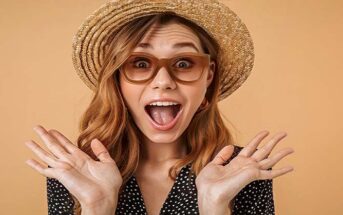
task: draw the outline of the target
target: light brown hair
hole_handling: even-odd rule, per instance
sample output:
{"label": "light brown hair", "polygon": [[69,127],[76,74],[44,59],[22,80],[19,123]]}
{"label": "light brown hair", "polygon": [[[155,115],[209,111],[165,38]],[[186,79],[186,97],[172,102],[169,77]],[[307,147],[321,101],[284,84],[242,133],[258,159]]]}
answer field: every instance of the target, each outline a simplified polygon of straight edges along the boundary
{"label": "light brown hair", "polygon": [[[218,44],[200,27],[188,20],[171,13],[163,13],[141,17],[126,24],[110,36],[105,48],[103,65],[99,74],[97,90],[82,118],[80,122],[80,134],[77,140],[78,147],[88,154],[94,159],[97,160],[90,147],[90,143],[92,139],[97,138],[106,146],[117,165],[123,178],[123,185],[120,190],[120,192],[127,181],[133,174],[136,170],[141,156],[141,145],[140,141],[143,134],[135,124],[125,104],[120,91],[118,75],[118,69],[122,63],[140,41],[153,24],[165,25],[172,21],[185,25],[191,28],[199,38],[204,51],[210,55],[212,60],[216,62],[218,51]],[[175,180],[177,173],[182,166],[191,163],[192,172],[197,175],[200,171],[224,146],[233,144],[233,139],[231,134],[223,122],[217,105],[219,92],[220,68],[217,67],[211,84],[208,88],[206,94],[209,105],[204,109],[196,113],[180,139],[187,147],[187,155],[178,161],[169,171],[169,176]],[[73,197],[75,204],[74,208],[75,214],[80,214],[80,203]]]}

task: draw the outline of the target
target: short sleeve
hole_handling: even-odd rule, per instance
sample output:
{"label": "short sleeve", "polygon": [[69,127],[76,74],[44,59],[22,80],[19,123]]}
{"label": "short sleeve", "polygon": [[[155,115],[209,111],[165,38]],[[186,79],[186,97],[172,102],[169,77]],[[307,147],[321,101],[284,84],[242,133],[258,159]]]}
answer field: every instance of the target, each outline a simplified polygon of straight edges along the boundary
{"label": "short sleeve", "polygon": [[56,179],[47,177],[47,193],[48,211],[48,215],[73,215],[74,200],[68,190],[57,180]]}

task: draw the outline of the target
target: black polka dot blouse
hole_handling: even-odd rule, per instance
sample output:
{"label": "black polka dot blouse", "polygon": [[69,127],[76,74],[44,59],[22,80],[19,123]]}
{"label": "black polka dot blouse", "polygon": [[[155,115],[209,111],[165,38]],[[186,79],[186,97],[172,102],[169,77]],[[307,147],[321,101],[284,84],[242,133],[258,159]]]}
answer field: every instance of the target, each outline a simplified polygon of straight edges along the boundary
{"label": "black polka dot blouse", "polygon": [[[197,198],[197,191],[195,183],[195,177],[192,172],[189,177],[191,164],[188,164],[183,167],[177,176],[175,181],[160,211],[160,215],[192,214],[199,214]],[[240,191],[233,200],[232,215],[274,215],[274,204],[272,186],[272,180],[257,180],[249,184]],[[116,212],[115,214],[124,215],[147,215],[143,197],[135,177],[133,175],[125,185],[123,190],[119,197]],[[70,194],[66,188],[58,181],[52,178],[47,178],[47,189],[48,211],[48,215],[72,215],[74,203]],[[225,164],[229,163],[238,153],[243,148],[239,146],[235,146],[234,155]]]}

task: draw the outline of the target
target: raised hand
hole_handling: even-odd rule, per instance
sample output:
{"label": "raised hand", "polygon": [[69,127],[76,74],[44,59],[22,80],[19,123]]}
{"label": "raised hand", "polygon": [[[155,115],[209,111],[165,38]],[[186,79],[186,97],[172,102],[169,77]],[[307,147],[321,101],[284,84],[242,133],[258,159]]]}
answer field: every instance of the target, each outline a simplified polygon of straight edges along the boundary
{"label": "raised hand", "polygon": [[217,154],[215,158],[202,169],[196,179],[196,185],[200,195],[207,195],[206,200],[210,199],[218,205],[220,201],[226,205],[247,185],[253,181],[267,179],[272,179],[285,174],[293,170],[293,167],[289,166],[277,169],[269,170],[284,157],[294,152],[293,148],[286,148],[281,150],[269,158],[268,156],[279,141],[288,135],[284,132],[281,132],[275,135],[269,142],[259,149],[256,148],[269,133],[268,131],[261,131],[243,148],[237,156],[230,161],[227,165],[222,165],[233,155],[233,146],[226,146]]}
{"label": "raised hand", "polygon": [[44,166],[42,163],[32,159],[27,160],[26,163],[42,175],[48,177],[56,179],[64,185],[68,191],[76,197],[82,205],[87,205],[87,206],[101,202],[116,202],[119,189],[122,183],[122,178],[119,170],[116,164],[103,144],[97,139],[92,140],[91,145],[92,150],[99,160],[98,162],[94,160],[76,146],[62,134],[56,130],[46,130],[41,126],[36,126],[34,129],[36,132],[44,142],[48,149],[48,152],[42,148],[36,143],[34,141],[30,140],[25,143],[41,160],[51,167]]}

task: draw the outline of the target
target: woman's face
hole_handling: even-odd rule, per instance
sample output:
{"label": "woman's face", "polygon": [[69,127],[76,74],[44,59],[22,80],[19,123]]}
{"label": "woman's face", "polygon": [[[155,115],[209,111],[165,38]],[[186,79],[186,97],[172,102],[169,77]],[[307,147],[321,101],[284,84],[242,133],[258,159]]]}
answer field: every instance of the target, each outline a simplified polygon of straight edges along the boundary
{"label": "woman's face", "polygon": [[[213,78],[213,67],[210,66],[205,69],[204,73],[198,81],[188,84],[180,83],[173,79],[168,73],[166,67],[161,67],[155,77],[150,81],[145,83],[135,84],[129,82],[124,78],[123,73],[119,75],[120,88],[126,104],[137,126],[150,141],[157,143],[168,143],[177,141],[188,126],[204,98],[207,88],[210,84]],[[161,26],[152,26],[149,31],[139,44],[148,43],[151,45],[138,45],[132,52],[143,52],[151,54],[158,58],[166,58],[174,56],[176,54],[185,52],[204,53],[199,39],[189,28],[183,25],[174,22],[167,25]],[[171,101],[181,104],[181,109],[175,118],[173,106],[160,107],[156,106],[149,106],[150,102],[158,100]],[[194,44],[195,48],[190,46],[175,46],[175,44],[187,42]],[[155,126],[153,122],[157,123],[164,124],[164,126]],[[168,105],[167,103],[162,105]]]}

